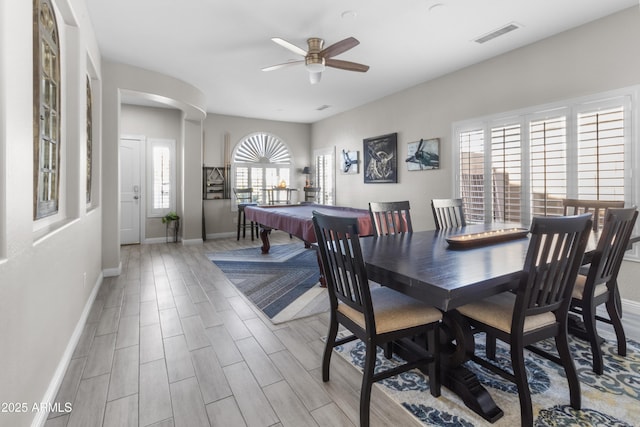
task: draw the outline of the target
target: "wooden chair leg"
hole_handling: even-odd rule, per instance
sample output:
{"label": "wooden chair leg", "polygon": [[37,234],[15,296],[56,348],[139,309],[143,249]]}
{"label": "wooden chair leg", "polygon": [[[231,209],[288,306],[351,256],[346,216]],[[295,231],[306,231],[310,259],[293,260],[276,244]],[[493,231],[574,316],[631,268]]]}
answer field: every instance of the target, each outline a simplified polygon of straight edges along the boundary
{"label": "wooden chair leg", "polygon": [[332,317],[330,320],[329,332],[327,337],[323,356],[322,367],[322,374],[323,382],[329,381],[330,363],[331,358],[337,334],[338,329],[338,325],[336,319]]}
{"label": "wooden chair leg", "polygon": [[490,360],[495,360],[496,358],[496,337],[490,334],[491,333],[486,333],[485,341],[486,351],[486,357]]}
{"label": "wooden chair leg", "polygon": [[621,356],[626,357],[627,354],[626,337],[624,330],[615,301],[610,298],[605,304],[610,319],[615,332],[618,346],[618,354]]}
{"label": "wooden chair leg", "polygon": [[383,347],[384,353],[385,358],[390,359],[393,357],[393,342],[389,341],[390,342],[385,343]]}
{"label": "wooden chair leg", "polygon": [[600,342],[596,327],[595,307],[583,307],[582,317],[588,340],[589,340],[592,356],[592,368],[594,373],[601,376],[603,372],[603,360],[602,351],[600,346]]}
{"label": "wooden chair leg", "polygon": [[575,366],[568,342],[567,329],[566,325],[560,328],[564,330],[555,338],[556,347],[564,368],[569,387],[570,397],[570,403],[572,407],[577,410],[581,410],[581,403],[580,384]]}
{"label": "wooden chair leg", "polygon": [[370,419],[370,400],[373,381],[374,370],[376,361],[376,347],[373,343],[369,342],[364,345],[366,345],[365,363],[363,369],[363,375],[360,400],[360,427],[369,427]]}
{"label": "wooden chair leg", "polygon": [[241,226],[242,208],[238,208],[237,221],[237,239],[239,242]]}
{"label": "wooden chair leg", "polygon": [[429,364],[428,371],[430,392],[432,396],[437,397],[441,395],[440,361],[439,328],[437,327],[427,332],[427,338],[428,350],[434,357],[434,361]]}
{"label": "wooden chair leg", "polygon": [[512,367],[519,396],[521,416],[521,426],[533,426],[533,413],[530,390],[529,388],[525,366],[524,355],[524,350],[522,344],[515,343],[511,342],[511,357]]}

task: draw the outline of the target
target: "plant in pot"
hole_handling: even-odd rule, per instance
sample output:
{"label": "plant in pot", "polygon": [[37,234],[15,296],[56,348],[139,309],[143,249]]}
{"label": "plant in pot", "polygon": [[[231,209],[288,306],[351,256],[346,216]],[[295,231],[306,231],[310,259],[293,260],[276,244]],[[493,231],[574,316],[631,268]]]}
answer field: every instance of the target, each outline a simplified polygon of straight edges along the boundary
{"label": "plant in pot", "polygon": [[162,223],[164,224],[168,223],[172,221],[176,221],[180,219],[176,212],[170,211],[172,212],[167,213],[163,218],[162,216]]}
{"label": "plant in pot", "polygon": [[166,225],[166,237],[168,243],[170,230],[173,230],[173,242],[177,242],[178,238],[178,233],[180,225],[180,218],[176,212],[171,211],[162,217],[162,223]]}

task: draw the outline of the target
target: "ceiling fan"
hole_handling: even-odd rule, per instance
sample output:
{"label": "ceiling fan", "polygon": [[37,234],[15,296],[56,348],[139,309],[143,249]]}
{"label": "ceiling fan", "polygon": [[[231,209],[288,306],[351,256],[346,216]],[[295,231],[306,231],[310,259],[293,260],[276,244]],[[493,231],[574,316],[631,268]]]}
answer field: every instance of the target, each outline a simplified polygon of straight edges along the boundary
{"label": "ceiling fan", "polygon": [[309,73],[310,83],[315,84],[320,81],[322,73],[326,66],[350,71],[367,72],[370,66],[362,64],[348,61],[333,59],[333,57],[341,54],[359,44],[357,39],[350,37],[335,43],[323,49],[324,41],[323,39],[312,37],[307,40],[308,46],[307,51],[283,39],[275,37],[271,39],[276,43],[296,54],[303,56],[303,60],[292,61],[263,68],[262,71],[271,71],[286,67],[304,63],[306,68]]}

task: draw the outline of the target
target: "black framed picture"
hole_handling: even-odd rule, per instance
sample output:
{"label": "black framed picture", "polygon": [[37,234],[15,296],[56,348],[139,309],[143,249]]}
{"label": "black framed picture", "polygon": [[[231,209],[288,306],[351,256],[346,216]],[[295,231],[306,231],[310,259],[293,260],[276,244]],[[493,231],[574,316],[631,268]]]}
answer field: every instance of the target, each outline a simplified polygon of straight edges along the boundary
{"label": "black framed picture", "polygon": [[439,138],[435,138],[431,139],[422,139],[418,142],[412,142],[408,143],[408,147],[406,163],[409,171],[427,170],[434,169],[439,169]]}
{"label": "black framed picture", "polygon": [[364,147],[363,151],[364,155],[364,183],[397,183],[397,133],[390,134],[364,139],[363,142]]}

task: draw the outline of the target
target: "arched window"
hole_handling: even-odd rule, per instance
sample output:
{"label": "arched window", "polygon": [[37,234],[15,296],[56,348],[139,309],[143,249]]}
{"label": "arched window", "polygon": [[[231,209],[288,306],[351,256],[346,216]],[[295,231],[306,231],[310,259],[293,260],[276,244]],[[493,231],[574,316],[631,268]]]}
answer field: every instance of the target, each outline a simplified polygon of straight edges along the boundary
{"label": "arched window", "polygon": [[34,62],[34,170],[34,218],[38,219],[56,214],[59,208],[60,156],[60,127],[61,121],[60,110],[60,50],[58,29],[54,11],[51,2],[47,0],[34,0],[34,46],[33,50]]}
{"label": "arched window", "polygon": [[255,202],[266,203],[265,189],[280,185],[284,182],[288,187],[291,183],[291,172],[292,168],[290,151],[284,142],[277,136],[262,132],[248,135],[238,143],[233,153],[233,188],[253,188],[253,198]]}

